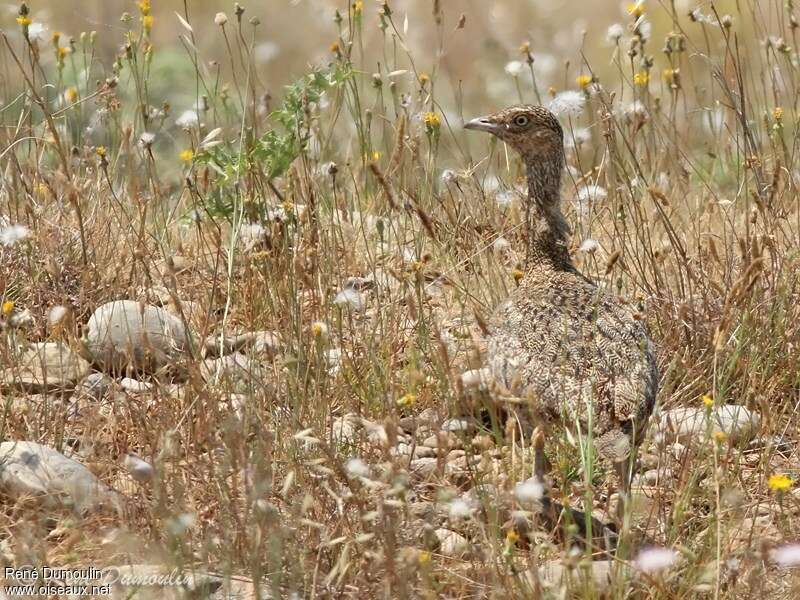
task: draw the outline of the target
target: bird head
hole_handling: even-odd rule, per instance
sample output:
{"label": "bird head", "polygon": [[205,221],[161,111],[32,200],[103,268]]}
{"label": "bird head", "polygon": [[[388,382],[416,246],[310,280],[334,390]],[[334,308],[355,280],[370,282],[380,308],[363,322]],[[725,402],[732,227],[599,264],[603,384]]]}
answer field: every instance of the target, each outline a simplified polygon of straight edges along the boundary
{"label": "bird head", "polygon": [[465,129],[484,131],[493,134],[516,150],[525,162],[551,156],[561,156],[563,152],[563,131],[557,119],[551,111],[541,106],[525,105],[515,105],[495,113],[474,119],[465,124]]}

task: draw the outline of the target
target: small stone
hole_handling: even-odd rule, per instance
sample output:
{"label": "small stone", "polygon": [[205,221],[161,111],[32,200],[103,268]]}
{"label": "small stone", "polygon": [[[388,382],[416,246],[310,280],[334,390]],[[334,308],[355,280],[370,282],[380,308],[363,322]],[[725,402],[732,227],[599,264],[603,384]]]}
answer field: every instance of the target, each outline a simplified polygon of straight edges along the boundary
{"label": "small stone", "polygon": [[281,343],[279,335],[272,331],[256,331],[230,336],[211,335],[206,340],[204,345],[208,353],[215,356],[220,354],[222,348],[222,354],[241,351],[249,351],[256,354],[271,358],[275,357],[281,351]]}
{"label": "small stone", "polygon": [[358,440],[358,435],[357,433],[361,426],[361,419],[355,413],[349,413],[343,416],[335,418],[332,423],[332,435],[334,444],[355,444]]}
{"label": "small stone", "polygon": [[421,426],[433,426],[437,419],[436,411],[432,408],[426,408],[423,411],[416,415],[407,416],[400,419],[398,423],[401,428],[409,433],[413,433]]}
{"label": "small stone", "polygon": [[104,373],[95,372],[90,374],[82,380],[80,384],[76,387],[76,393],[80,394],[84,397],[97,401],[101,401],[108,393],[114,381]]}
{"label": "small stone", "polygon": [[452,432],[465,432],[470,430],[474,428],[473,423],[466,419],[457,419],[453,418],[447,420],[443,422],[440,429],[443,431]]}
{"label": "small stone", "polygon": [[460,446],[460,440],[453,434],[449,432],[440,432],[440,433],[432,435],[425,439],[422,443],[423,446],[434,448],[440,448],[451,449]]}
{"label": "small stone", "polygon": [[[741,405],[723,405],[712,408],[708,417],[711,421],[711,435],[720,432],[725,433],[732,444],[746,444],[756,435],[760,426],[760,416]],[[692,442],[696,442],[705,438],[708,425],[706,408],[697,407],[684,407],[671,409],[662,413],[659,425],[659,429],[669,438],[687,445]]]}
{"label": "small stone", "polygon": [[413,458],[434,457],[436,456],[436,452],[434,449],[424,446],[419,445],[415,446],[412,454]]}
{"label": "small stone", "polygon": [[461,557],[467,553],[469,546],[467,539],[463,536],[449,529],[439,528],[434,533],[439,542],[439,550],[442,555],[449,557]]}
{"label": "small stone", "polygon": [[[585,582],[590,582],[595,592],[604,596],[611,588],[611,578],[613,566],[613,562],[609,560],[583,561],[574,568],[563,564],[560,560],[550,560],[542,564],[538,570],[538,576],[543,588],[555,591],[562,590],[572,582],[572,589],[583,589]],[[527,571],[525,575],[531,586],[533,581],[533,574]]]}
{"label": "small stone", "polygon": [[16,365],[0,370],[0,390],[22,389],[34,393],[44,393],[60,390],[72,390],[76,383],[88,374],[90,367],[89,363],[65,345],[59,342],[33,343],[16,361]]}
{"label": "small stone", "polygon": [[0,486],[6,494],[14,498],[19,498],[31,496],[41,498],[43,502],[63,506],[72,506],[82,513],[103,506],[119,507],[119,500],[115,492],[106,486],[83,464],[49,447],[31,441],[9,441],[0,443]]}
{"label": "small stone", "polygon": [[172,367],[188,351],[190,335],[182,321],[162,308],[129,300],[118,300],[100,306],[89,319],[85,339],[86,347],[97,365],[108,371],[121,371],[128,367],[138,370],[152,372],[165,367]]}
{"label": "small stone", "polygon": [[126,469],[131,475],[134,480],[140,483],[144,483],[152,480],[154,476],[154,467],[140,458],[132,454],[127,454],[123,462]]}
{"label": "small stone", "polygon": [[436,458],[428,457],[412,460],[409,466],[410,472],[415,476],[422,479],[427,479],[437,472],[438,462]]}
{"label": "small stone", "polygon": [[479,390],[484,391],[488,389],[488,383],[491,379],[490,371],[486,368],[482,368],[480,369],[474,369],[466,371],[460,375],[462,386],[465,391]]}
{"label": "small stone", "polygon": [[155,386],[151,383],[137,380],[126,376],[125,378],[121,379],[119,383],[121,388],[126,391],[135,394],[150,392]]}

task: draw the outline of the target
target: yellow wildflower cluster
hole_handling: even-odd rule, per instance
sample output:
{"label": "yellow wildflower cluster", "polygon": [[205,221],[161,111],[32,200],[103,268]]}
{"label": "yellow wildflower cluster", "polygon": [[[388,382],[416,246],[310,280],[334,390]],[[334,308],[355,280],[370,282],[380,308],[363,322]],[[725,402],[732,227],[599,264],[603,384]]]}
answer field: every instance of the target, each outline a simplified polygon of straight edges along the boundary
{"label": "yellow wildflower cluster", "polygon": [[773,117],[776,121],[780,122],[783,118],[784,114],[784,109],[781,107],[776,107],[773,111]]}
{"label": "yellow wildflower cluster", "polygon": [[426,72],[425,74],[424,72],[419,75],[418,79],[421,85],[424,86],[430,81],[430,77]]}
{"label": "yellow wildflower cluster", "polygon": [[77,101],[79,96],[77,88],[72,86],[65,89],[65,97],[68,102],[73,103]]}
{"label": "yellow wildflower cluster", "polygon": [[643,87],[647,86],[650,80],[650,76],[648,72],[644,71],[636,72],[633,77],[633,81],[636,86]]}
{"label": "yellow wildflower cluster", "polygon": [[774,474],[768,478],[768,487],[775,492],[784,492],[789,490],[794,484],[793,480],[788,476],[784,474]]}
{"label": "yellow wildflower cluster", "polygon": [[640,0],[640,1],[634,3],[630,3],[626,6],[628,14],[636,18],[640,17],[644,14],[645,10],[644,2]]}
{"label": "yellow wildflower cluster", "polygon": [[706,394],[701,397],[701,400],[703,404],[706,408],[709,408],[713,407],[714,403],[713,397],[710,395]]}
{"label": "yellow wildflower cluster", "polygon": [[191,149],[183,149],[179,154],[180,160],[186,163],[190,163],[194,158],[194,151]]}
{"label": "yellow wildflower cluster", "polygon": [[352,9],[354,16],[359,16],[362,14],[364,6],[363,1],[359,0],[358,0],[352,4]]}
{"label": "yellow wildflower cluster", "polygon": [[592,82],[592,77],[589,75],[583,74],[576,77],[576,82],[579,87],[583,89],[587,88]]}
{"label": "yellow wildflower cluster", "polygon": [[417,398],[415,394],[409,392],[398,398],[396,402],[399,407],[410,407],[415,403]]}
{"label": "yellow wildflower cluster", "polygon": [[16,18],[16,22],[23,27],[26,27],[32,24],[32,22],[31,18],[26,15],[21,15]]}
{"label": "yellow wildflower cluster", "polygon": [[6,315],[10,315],[13,311],[15,304],[13,301],[5,301],[2,305],[2,314],[8,316]]}
{"label": "yellow wildflower cluster", "polygon": [[437,113],[433,112],[426,112],[423,116],[423,121],[425,125],[428,129],[434,130],[439,128],[441,124],[441,118]]}

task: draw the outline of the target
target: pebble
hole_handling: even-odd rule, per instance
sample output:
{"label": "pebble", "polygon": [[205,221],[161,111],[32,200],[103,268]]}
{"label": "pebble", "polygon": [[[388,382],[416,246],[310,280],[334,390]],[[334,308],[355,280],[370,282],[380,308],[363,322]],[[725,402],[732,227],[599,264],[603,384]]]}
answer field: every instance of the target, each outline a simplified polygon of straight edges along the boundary
{"label": "pebble", "polygon": [[108,393],[114,381],[104,373],[95,372],[86,376],[76,388],[76,392],[87,398],[97,401],[101,401]]}
{"label": "pebble", "polygon": [[459,419],[451,418],[453,419],[448,419],[442,423],[441,428],[442,431],[451,432],[465,432],[470,430],[474,428],[473,423],[466,419]]}
{"label": "pebble", "polygon": [[167,367],[171,367],[188,351],[190,335],[181,319],[169,313],[165,309],[131,300],[119,300],[104,304],[95,310],[88,322],[84,341],[96,364],[106,371],[121,371],[127,368],[152,372]]}
{"label": "pebble", "polygon": [[461,557],[467,553],[469,546],[467,539],[458,533],[448,529],[442,528],[434,530],[434,533],[439,543],[439,551],[443,556],[452,557]]}
{"label": "pebble", "polygon": [[122,464],[131,475],[134,480],[140,483],[144,483],[152,480],[154,476],[154,469],[152,465],[138,457],[132,454],[127,454]]}
{"label": "pebble", "polygon": [[426,457],[412,460],[409,466],[410,472],[415,476],[422,479],[426,479],[432,476],[437,471],[438,462],[436,458]]}
{"label": "pebble", "polygon": [[122,389],[133,394],[145,393],[153,390],[154,386],[152,383],[137,380],[129,377],[120,379],[119,384]]}

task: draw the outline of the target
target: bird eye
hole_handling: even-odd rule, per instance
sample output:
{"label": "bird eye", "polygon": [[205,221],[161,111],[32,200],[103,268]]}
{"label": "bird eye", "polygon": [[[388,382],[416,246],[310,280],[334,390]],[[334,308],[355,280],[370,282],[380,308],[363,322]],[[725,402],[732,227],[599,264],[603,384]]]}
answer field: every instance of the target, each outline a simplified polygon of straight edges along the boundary
{"label": "bird eye", "polygon": [[529,120],[528,116],[524,115],[520,115],[514,118],[514,124],[520,127],[528,126]]}

